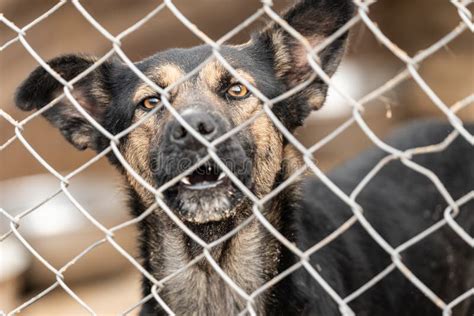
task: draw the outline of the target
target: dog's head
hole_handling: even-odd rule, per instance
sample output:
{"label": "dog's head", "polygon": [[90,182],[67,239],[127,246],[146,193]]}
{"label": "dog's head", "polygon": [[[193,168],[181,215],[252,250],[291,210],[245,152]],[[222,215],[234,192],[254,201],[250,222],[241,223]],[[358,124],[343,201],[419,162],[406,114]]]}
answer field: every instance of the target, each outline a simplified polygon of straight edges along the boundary
{"label": "dog's head", "polygon": [[[261,115],[228,137],[222,137],[263,110],[264,103],[216,59],[208,61],[184,80],[182,79],[211,56],[213,51],[208,45],[185,49],[174,49],[158,53],[134,65],[157,85],[163,88],[169,87],[167,99],[179,118],[161,104],[162,96],[142,80],[124,63],[116,59],[106,61],[73,84],[72,95],[89,115],[111,134],[117,134],[148,115],[150,116],[120,140],[119,148],[128,164],[144,179],[157,188],[177,177],[208,154],[208,148],[199,141],[205,138],[209,143],[219,139],[214,152],[242,184],[260,198],[270,192],[280,172],[284,158],[285,142],[283,135],[267,115]],[[247,43],[239,46],[222,46],[219,52],[238,74],[269,99],[279,96],[311,78],[314,72],[308,61],[305,46],[291,35],[279,23],[271,22]],[[246,197],[219,165],[211,159],[168,188],[164,193],[166,204],[185,221],[198,224],[225,220],[239,215],[239,205],[245,204]],[[298,3],[284,14],[282,18],[314,47],[338,30],[352,15],[353,8],[350,0],[306,0]],[[65,138],[79,149],[90,148],[100,152],[111,142],[84,117],[68,99],[64,98],[42,114],[61,131]],[[291,132],[301,124],[310,111],[318,109],[325,100],[327,85],[317,76],[304,88],[273,105],[272,111],[281,123]],[[63,85],[40,66],[19,87],[16,97],[16,105],[24,110],[41,109],[63,92]],[[78,55],[66,55],[51,60],[48,65],[65,80],[71,80],[94,65],[97,59]],[[342,56],[347,33],[336,39],[319,53],[321,67],[329,75],[333,74]],[[155,199],[130,173],[124,172],[130,184],[145,205],[153,203]],[[118,160],[110,155],[113,162]]]}

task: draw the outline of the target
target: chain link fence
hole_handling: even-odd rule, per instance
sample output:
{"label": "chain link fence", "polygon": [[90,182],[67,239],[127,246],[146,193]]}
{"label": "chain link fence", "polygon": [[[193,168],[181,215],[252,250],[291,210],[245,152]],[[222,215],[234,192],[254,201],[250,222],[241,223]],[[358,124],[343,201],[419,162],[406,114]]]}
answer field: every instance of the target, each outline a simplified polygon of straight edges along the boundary
{"label": "chain link fence", "polygon": [[[77,295],[65,281],[64,273],[96,247],[107,242],[153,284],[151,292],[121,314],[126,315],[132,313],[149,300],[156,300],[168,314],[174,313],[160,296],[160,289],[168,281],[202,259],[206,260],[225,282],[248,303],[242,314],[256,314],[252,302],[260,294],[296,270],[305,268],[338,305],[342,315],[354,315],[348,304],[397,268],[412,284],[435,304],[444,315],[449,315],[456,305],[474,295],[474,288],[462,294],[452,301],[444,301],[418,278],[404,263],[401,254],[408,249],[442,227],[447,225],[473,248],[474,240],[455,220],[461,206],[474,199],[474,191],[470,191],[457,201],[453,199],[435,174],[412,160],[415,155],[443,151],[454,139],[461,137],[474,146],[474,137],[463,126],[457,112],[474,103],[474,94],[469,95],[454,104],[445,104],[418,72],[419,66],[427,59],[463,33],[474,31],[472,15],[468,7],[472,2],[468,0],[450,0],[459,15],[459,24],[443,37],[428,47],[411,56],[390,40],[370,17],[369,10],[376,0],[354,0],[357,14],[341,28],[315,47],[311,47],[307,39],[286,23],[273,8],[272,1],[261,0],[261,8],[219,39],[213,40],[203,32],[184,15],[171,0],[165,0],[136,23],[116,35],[112,34],[97,21],[78,0],[70,2],[85,19],[110,42],[111,49],[95,62],[93,66],[69,82],[56,73],[28,42],[28,32],[64,6],[68,1],[62,0],[24,27],[18,26],[4,15],[0,15],[0,22],[17,34],[0,46],[0,54],[11,45],[20,45],[52,76],[64,86],[63,93],[40,110],[19,121],[0,107],[0,116],[10,124],[15,135],[0,145],[0,152],[15,142],[20,142],[33,157],[58,180],[59,188],[40,203],[15,215],[0,205],[0,214],[8,220],[10,229],[0,237],[0,242],[10,238],[15,238],[56,277],[56,282],[12,310],[3,310],[3,314],[12,315],[24,310],[47,295],[56,288],[61,288],[90,314],[96,314],[87,302]],[[111,134],[84,110],[72,94],[75,84],[113,55],[117,56],[145,83],[161,95],[162,104],[182,125],[185,129],[206,146],[208,155],[186,172],[157,188],[141,177],[129,164],[120,151],[118,142],[160,109],[155,109],[137,123],[115,135]],[[429,179],[436,187],[447,203],[443,219],[395,248],[384,239],[364,216],[363,209],[357,202],[358,195],[377,173],[392,160],[400,160],[404,165]],[[233,68],[220,52],[221,45],[255,21],[264,17],[271,19],[304,45],[307,60],[314,71],[313,76],[293,89],[275,98],[269,99]],[[258,98],[264,103],[263,110],[244,123],[211,142],[207,141],[184,120],[169,102],[169,91],[192,76],[211,60],[217,60]],[[206,243],[182,222],[162,199],[162,193],[208,160],[213,160],[253,203],[253,215],[229,233],[210,243]],[[304,157],[305,165],[268,195],[259,198],[234,175],[216,153],[215,147],[233,135],[246,128],[261,115],[266,115],[282,133],[286,139],[298,149]],[[335,231],[306,251],[300,250],[273,227],[261,212],[263,205],[276,196],[287,186],[308,170],[312,172],[353,211],[353,216]],[[122,41],[139,29],[162,10],[169,10],[187,29],[212,48],[212,55],[204,63],[172,85],[163,90],[136,67],[121,47]],[[454,129],[443,142],[431,146],[400,151],[381,140],[371,129],[364,119],[365,106],[407,80],[414,80],[437,108],[443,113]],[[347,31],[359,24],[363,24],[379,42],[387,48],[406,65],[405,69],[360,99],[355,99],[335,84],[319,65],[318,53]],[[84,208],[68,188],[70,180],[111,152],[130,175],[157,198],[155,203],[141,215],[111,228],[107,228]],[[51,166],[28,141],[23,135],[29,124],[41,114],[53,107],[62,99],[66,99],[99,131],[111,141],[107,148],[72,172],[63,174]],[[210,249],[226,241],[253,220],[258,220],[271,234],[301,260],[252,293],[247,293],[228,276],[210,254]],[[103,233],[103,238],[90,245],[62,267],[54,267],[39,253],[19,231],[22,221],[41,206],[60,194],[64,194],[84,217]],[[192,239],[204,250],[187,265],[162,279],[157,279],[116,241],[115,236],[117,232],[144,220],[155,208],[160,208]],[[368,282],[349,295],[343,297],[332,288],[309,262],[309,257],[336,239],[356,223],[360,223],[370,235],[391,257],[392,263]],[[315,76],[319,77],[350,104],[352,114],[350,118],[317,143],[308,148],[304,146],[285,128],[272,111],[272,105],[303,89]],[[371,142],[387,154],[366,176],[351,194],[347,195],[324,174],[315,162],[313,155],[337,137],[352,125],[357,125]]]}

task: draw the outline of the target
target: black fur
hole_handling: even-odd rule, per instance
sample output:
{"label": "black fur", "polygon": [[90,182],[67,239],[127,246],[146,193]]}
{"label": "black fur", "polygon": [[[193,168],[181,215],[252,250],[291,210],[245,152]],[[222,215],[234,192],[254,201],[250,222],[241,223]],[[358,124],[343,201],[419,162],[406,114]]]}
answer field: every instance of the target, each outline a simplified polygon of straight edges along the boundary
{"label": "black fur", "polygon": [[[408,168],[398,161],[393,161],[383,168],[360,194],[356,200],[363,208],[365,217],[392,247],[398,246],[443,218],[443,212],[447,204],[432,182],[422,175]],[[474,286],[474,276],[473,272],[474,250],[449,227],[445,226],[438,231],[401,253],[402,260],[412,272],[445,302],[449,302]],[[357,222],[353,227],[331,244],[312,255],[311,264],[321,266],[321,274],[342,298],[346,296],[367,282],[391,263],[390,257],[368,234]],[[396,269],[383,280],[350,304],[357,315],[441,315],[440,309],[429,300]],[[353,214],[350,208],[317,179],[309,179],[305,185],[305,200],[301,211],[295,213],[299,249],[306,250],[332,232]],[[412,160],[434,172],[455,201],[474,188],[474,148],[463,137],[458,137],[444,152],[415,156]],[[398,130],[388,141],[399,150],[439,143],[454,129],[450,125],[436,121],[424,121],[413,123]],[[330,173],[329,177],[340,188],[349,195],[364,177],[386,154],[381,149],[371,149]],[[299,288],[307,303],[299,307],[301,311],[310,315],[338,315],[338,309],[335,303],[310,276],[301,269],[290,278]],[[471,213],[474,206],[472,201],[463,206],[457,220],[470,235],[474,236],[474,218]],[[455,315],[471,315],[474,311],[474,304],[468,300],[463,306],[455,309]],[[469,125],[470,134],[474,132],[474,125]]]}

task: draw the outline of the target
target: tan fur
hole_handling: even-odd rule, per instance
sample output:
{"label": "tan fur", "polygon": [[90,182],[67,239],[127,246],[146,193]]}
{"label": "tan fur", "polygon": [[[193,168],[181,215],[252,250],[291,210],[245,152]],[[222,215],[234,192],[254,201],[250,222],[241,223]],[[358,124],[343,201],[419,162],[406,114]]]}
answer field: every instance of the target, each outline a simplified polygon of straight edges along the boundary
{"label": "tan fur", "polygon": [[154,79],[158,80],[162,87],[166,87],[171,85],[179,80],[184,77],[185,73],[181,68],[176,65],[172,64],[164,64],[153,70],[149,72],[150,77]]}
{"label": "tan fur", "polygon": [[109,94],[105,92],[106,90],[103,85],[103,81],[101,80],[96,80],[94,85],[93,83],[90,93],[94,96],[97,101],[97,104],[101,104],[104,108],[110,104],[111,100],[111,98]]}
{"label": "tan fur", "polygon": [[[147,72],[146,74],[149,78],[157,83],[160,87],[165,88],[175,83],[185,76],[185,72],[181,68],[175,65],[169,64],[161,65],[157,68]],[[150,86],[143,81],[137,88],[132,99],[135,104],[137,104],[142,100],[147,97],[156,95],[159,93]],[[172,88],[171,94],[176,94],[176,92],[179,87],[179,85],[173,89]]]}
{"label": "tan fur", "polygon": [[[151,135],[156,135],[160,127],[156,121],[155,116],[151,116],[130,133],[128,137],[128,140],[123,149],[121,150],[126,160],[130,165],[143,179],[149,183],[153,183],[153,179],[150,167],[149,155],[148,154],[151,140]],[[146,204],[151,205],[155,199],[152,193],[151,193],[136,180],[128,171],[126,174],[127,179],[130,184]],[[135,123],[141,119],[147,113],[141,112],[134,117],[133,123]]]}
{"label": "tan fur", "polygon": [[306,96],[308,105],[310,106],[312,110],[317,110],[321,108],[324,103],[326,96],[321,90],[309,89],[308,89],[304,91],[305,95]]}
{"label": "tan fur", "polygon": [[276,76],[279,78],[283,78],[288,72],[292,67],[291,62],[292,64],[292,59],[291,54],[285,41],[285,36],[282,30],[276,31],[271,33],[271,39],[273,44],[274,50],[274,68],[276,71]]}
{"label": "tan fur", "polygon": [[[308,67],[308,60],[306,47],[301,44],[300,45],[296,45],[292,53],[294,62],[294,67],[301,68]],[[315,47],[320,43],[322,42],[324,38],[320,36],[316,35],[312,35],[307,37],[306,37],[311,47]],[[308,72],[308,77],[311,73],[312,72]]]}
{"label": "tan fur", "polygon": [[283,169],[285,174],[284,176],[285,180],[287,178],[296,172],[300,168],[304,165],[303,155],[302,154],[294,145],[290,144],[289,144],[284,147],[283,158]]}
{"label": "tan fur", "polygon": [[82,147],[86,147],[90,143],[91,139],[90,135],[85,134],[81,133],[75,133],[73,134],[72,135],[72,142],[77,146]]}
{"label": "tan fur", "polygon": [[[200,71],[199,76],[199,81],[206,83],[211,90],[215,90],[218,86],[221,79],[226,73],[228,73],[227,69],[218,61],[212,61],[204,66],[202,70]],[[241,69],[236,69],[236,72],[251,84],[254,86],[255,82],[254,78],[248,73]],[[238,78],[234,78],[234,82],[238,82]]]}
{"label": "tan fur", "polygon": [[199,80],[206,83],[211,90],[215,90],[218,87],[220,78],[222,78],[226,71],[222,64],[218,61],[214,60],[205,65],[199,73]]}
{"label": "tan fur", "polygon": [[[282,136],[266,114],[263,114],[258,116],[248,128],[253,138],[257,152],[254,164],[254,169],[252,175],[255,180],[256,185],[255,189],[255,193],[258,197],[262,197],[269,192],[280,167],[280,163],[282,158]],[[239,102],[239,106],[234,109],[232,117],[235,125],[238,126],[255,116],[263,108],[260,100],[253,96]]]}
{"label": "tan fur", "polygon": [[271,121],[266,115],[260,115],[251,126],[251,132],[254,138],[257,152],[254,163],[255,167],[253,171],[253,175],[256,183],[256,190],[255,194],[259,197],[262,197],[270,192],[276,176],[281,166],[280,166],[282,158],[282,142],[283,140],[281,135]]}
{"label": "tan fur", "polygon": [[[276,72],[276,76],[279,78],[284,78],[291,86],[295,86],[298,84],[303,82],[310,77],[313,72],[309,69],[309,65],[306,47],[296,40],[291,40],[296,43],[292,45],[288,45],[288,34],[285,34],[286,30],[271,30],[270,28],[266,31],[270,33],[270,38],[273,44],[274,56],[274,68]],[[318,35],[311,35],[306,37],[307,40],[311,47],[315,47],[325,39]],[[308,71],[300,71],[300,76],[287,76],[295,69],[308,69]],[[315,109],[320,108],[317,105]],[[306,89],[310,91],[314,89]]]}
{"label": "tan fur", "polygon": [[[237,314],[246,307],[246,301],[226,283],[221,277],[210,265],[206,264],[207,268],[203,270],[202,265],[207,259],[203,259],[200,265],[195,264],[168,281],[165,286],[164,299],[177,315],[187,314],[202,315],[233,315]],[[258,231],[262,228],[257,221],[253,221],[232,239],[224,256],[220,259],[216,258],[219,265],[226,274],[240,287],[249,294],[264,284],[266,280],[256,272],[261,268],[272,265],[270,260],[275,260],[275,256],[279,253],[279,244],[275,241],[269,244],[266,257],[254,256],[255,252],[261,250],[262,234]],[[164,277],[171,274],[189,262],[186,251],[186,246],[182,233],[178,228],[164,234],[163,247],[165,261],[162,267],[166,268],[159,273]],[[253,306],[259,315],[264,315],[264,309],[266,297],[264,293],[256,298]],[[193,305],[189,306],[189,297],[193,297]],[[269,274],[275,275],[277,271],[265,271]]]}

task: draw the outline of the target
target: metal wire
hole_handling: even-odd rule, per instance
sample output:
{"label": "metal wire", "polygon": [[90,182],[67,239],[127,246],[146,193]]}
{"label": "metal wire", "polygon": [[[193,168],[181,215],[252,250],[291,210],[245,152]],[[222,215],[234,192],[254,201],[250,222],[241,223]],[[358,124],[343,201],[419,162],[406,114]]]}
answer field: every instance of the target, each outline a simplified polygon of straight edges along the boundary
{"label": "metal wire", "polygon": [[[84,7],[79,0],[71,0],[74,7],[99,33],[111,43],[111,49],[88,69],[71,80],[67,81],[54,71],[29,43],[26,36],[29,30],[60,10],[67,0],[61,0],[49,10],[28,24],[21,28],[0,13],[0,22],[18,35],[0,46],[0,53],[11,45],[18,43],[52,76],[64,86],[64,92],[40,110],[19,122],[0,108],[0,117],[13,127],[15,135],[0,145],[0,152],[17,141],[51,174],[57,178],[59,187],[40,203],[13,216],[8,209],[0,208],[0,216],[4,216],[10,223],[10,230],[0,237],[0,242],[13,235],[56,277],[56,281],[50,286],[13,310],[0,312],[9,315],[18,313],[60,287],[88,313],[95,315],[94,310],[69,287],[64,279],[63,274],[89,252],[107,242],[153,284],[151,293],[122,313],[124,316],[153,298],[169,315],[175,314],[160,296],[160,290],[166,282],[202,260],[206,260],[221,278],[241,297],[248,302],[241,314],[256,314],[252,303],[256,297],[298,269],[303,268],[313,277],[338,305],[342,315],[354,315],[348,304],[397,269],[420,291],[438,306],[443,315],[449,315],[454,306],[474,295],[474,288],[461,294],[451,302],[444,302],[405,265],[400,254],[444,226],[448,226],[468,244],[474,248],[474,239],[455,221],[461,206],[474,198],[474,191],[470,191],[455,202],[435,173],[412,161],[413,157],[420,154],[442,151],[457,137],[462,137],[474,146],[474,138],[465,128],[456,113],[474,102],[474,93],[449,107],[430,87],[417,70],[420,64],[467,30],[474,33],[471,11],[466,7],[473,1],[449,0],[459,13],[460,24],[439,40],[412,57],[390,40],[370,17],[369,10],[376,0],[353,0],[357,8],[357,14],[341,28],[318,45],[314,47],[273,10],[271,1],[261,1],[262,5],[257,11],[219,39],[215,41],[200,30],[174,5],[172,0],[165,0],[141,19],[115,36],[100,24]],[[111,134],[88,114],[73,96],[74,84],[103,63],[113,54],[117,55],[142,81],[162,96],[162,104],[182,125],[186,130],[207,147],[208,155],[181,175],[156,188],[138,174],[122,155],[118,147],[119,140],[130,133],[158,110],[154,110],[138,122],[116,135]],[[448,205],[441,220],[394,249],[377,231],[365,217],[363,208],[355,200],[367,185],[388,163],[399,159],[405,166],[422,175],[432,182]],[[301,42],[306,52],[308,61],[314,72],[313,76],[293,89],[271,100],[239,74],[220,52],[221,45],[233,36],[264,15],[278,24],[295,39]],[[219,61],[230,73],[247,86],[252,93],[264,103],[264,109],[242,124],[210,143],[190,126],[170,104],[168,92],[188,79],[211,60]],[[208,244],[191,231],[174,213],[162,198],[162,193],[208,160],[214,160],[232,181],[253,203],[253,215],[224,236]],[[252,124],[260,115],[266,115],[294,147],[300,151],[306,164],[266,196],[258,197],[252,192],[228,169],[215,150],[215,146]],[[346,222],[306,251],[300,250],[273,227],[261,210],[264,204],[276,196],[302,174],[308,170],[313,173],[333,192],[352,209],[353,215]],[[166,7],[187,29],[212,48],[212,55],[196,68],[171,86],[162,89],[137,68],[120,47],[123,39],[134,33]],[[444,114],[455,130],[439,144],[402,151],[385,143],[373,132],[364,119],[363,112],[369,102],[379,98],[402,82],[414,79],[419,87]],[[319,64],[318,53],[351,28],[360,23],[364,24],[377,40],[406,65],[406,69],[360,99],[356,100],[336,84],[324,71]],[[68,189],[69,181],[110,152],[114,154],[127,172],[155,197],[155,203],[140,216],[108,229],[96,219],[80,203]],[[85,119],[110,141],[109,146],[96,156],[65,176],[51,166],[30,144],[23,134],[32,120],[59,102],[66,97]],[[210,250],[233,236],[253,221],[258,222],[301,260],[251,293],[247,293],[226,274],[210,254]],[[104,238],[92,243],[61,268],[54,267],[35,250],[19,231],[23,219],[35,211],[39,207],[62,192],[84,217],[104,234]],[[190,238],[203,247],[203,252],[171,275],[159,280],[154,277],[132,256],[115,241],[115,232],[142,221],[157,208],[161,208]],[[352,293],[343,297],[335,291],[308,261],[309,257],[335,240],[356,223],[360,224],[382,249],[390,255],[392,263],[366,283]],[[307,148],[291,134],[271,111],[274,104],[305,88],[317,75],[352,106],[352,114],[350,118],[317,143]],[[322,172],[313,159],[313,154],[328,144],[353,124],[357,124],[370,140],[387,154],[362,180],[352,193],[347,195]]]}

